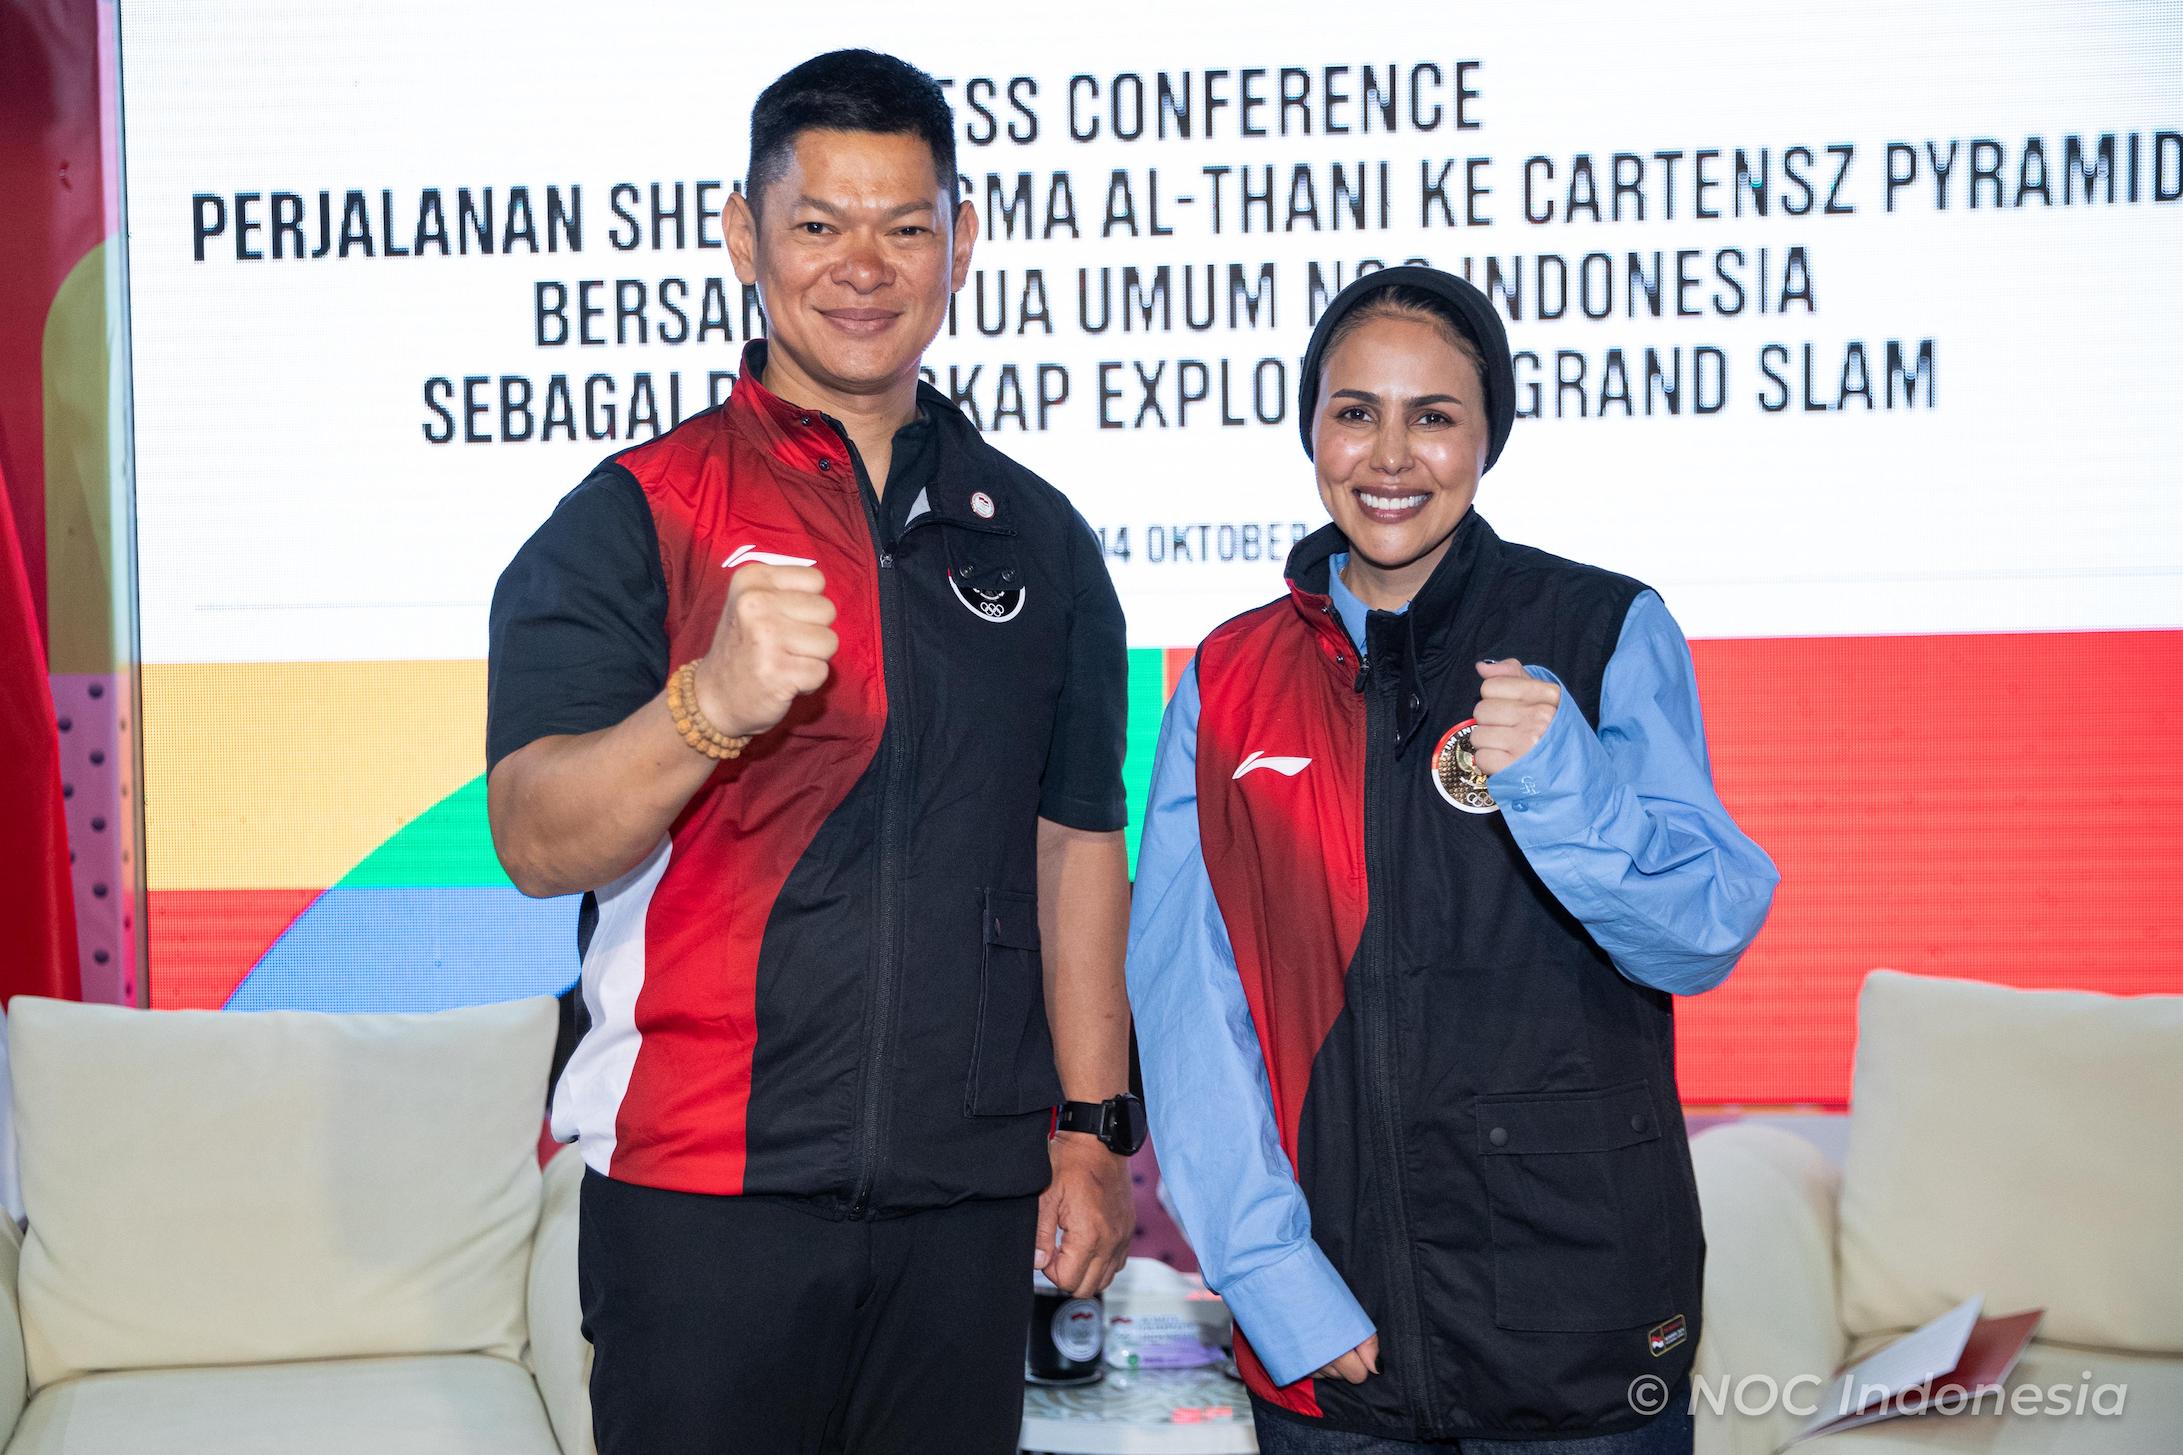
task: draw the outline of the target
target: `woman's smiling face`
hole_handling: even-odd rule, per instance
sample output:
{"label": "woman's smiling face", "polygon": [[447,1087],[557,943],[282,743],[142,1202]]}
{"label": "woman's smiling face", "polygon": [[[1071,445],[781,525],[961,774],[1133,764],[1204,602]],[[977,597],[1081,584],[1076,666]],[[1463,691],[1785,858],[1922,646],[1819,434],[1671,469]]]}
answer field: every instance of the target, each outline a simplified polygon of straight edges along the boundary
{"label": "woman's smiling face", "polygon": [[1490,440],[1490,426],[1479,368],[1440,322],[1411,313],[1386,313],[1368,317],[1336,342],[1323,367],[1314,433],[1314,459],[1321,501],[1358,556],[1380,573],[1401,573],[1413,590],[1427,574],[1475,497]]}

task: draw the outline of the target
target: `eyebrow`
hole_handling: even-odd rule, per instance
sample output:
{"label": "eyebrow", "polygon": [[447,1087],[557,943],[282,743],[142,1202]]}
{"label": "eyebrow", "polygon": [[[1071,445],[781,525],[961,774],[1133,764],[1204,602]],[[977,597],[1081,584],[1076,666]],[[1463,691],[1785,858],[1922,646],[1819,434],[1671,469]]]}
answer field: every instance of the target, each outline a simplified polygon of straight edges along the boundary
{"label": "eyebrow", "polygon": [[[1456,396],[1442,393],[1414,397],[1402,402],[1412,408],[1434,404],[1451,404],[1462,406],[1466,402]],[[1373,392],[1354,389],[1335,390],[1330,398],[1348,397],[1372,404],[1382,403],[1381,397]]]}
{"label": "eyebrow", "polygon": [[[805,194],[797,197],[797,205],[824,213],[831,216],[841,216],[846,209],[818,198]],[[901,204],[882,215],[891,218],[897,218],[920,212],[936,214],[937,210],[933,203],[925,200]]]}

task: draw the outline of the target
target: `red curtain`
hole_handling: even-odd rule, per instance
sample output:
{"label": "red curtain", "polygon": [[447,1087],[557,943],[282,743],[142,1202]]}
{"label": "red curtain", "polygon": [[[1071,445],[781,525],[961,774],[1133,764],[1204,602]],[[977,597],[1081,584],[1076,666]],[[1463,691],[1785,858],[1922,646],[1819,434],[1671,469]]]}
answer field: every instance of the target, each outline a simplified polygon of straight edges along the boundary
{"label": "red curtain", "polygon": [[100,130],[99,5],[96,0],[0,0],[0,195],[8,201],[8,225],[0,230],[0,1003],[21,992],[80,998],[81,984],[54,701],[49,677],[42,342],[55,293],[71,270],[106,234],[104,162]]}
{"label": "red curtain", "polygon": [[40,629],[4,480],[0,480],[0,1004],[22,993],[81,998],[57,730]]}

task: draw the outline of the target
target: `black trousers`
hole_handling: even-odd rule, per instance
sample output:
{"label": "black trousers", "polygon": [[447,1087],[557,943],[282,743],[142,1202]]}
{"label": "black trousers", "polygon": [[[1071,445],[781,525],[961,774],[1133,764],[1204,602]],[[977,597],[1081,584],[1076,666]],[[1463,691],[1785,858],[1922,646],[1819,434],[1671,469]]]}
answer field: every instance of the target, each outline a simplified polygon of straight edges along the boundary
{"label": "black trousers", "polygon": [[590,1388],[597,1447],[607,1455],[1011,1455],[1020,1431],[1036,1198],[976,1202],[895,1217],[850,1221],[823,1217],[795,1199],[709,1196],[647,1188],[587,1172],[581,1195],[579,1275],[585,1334],[595,1348]]}

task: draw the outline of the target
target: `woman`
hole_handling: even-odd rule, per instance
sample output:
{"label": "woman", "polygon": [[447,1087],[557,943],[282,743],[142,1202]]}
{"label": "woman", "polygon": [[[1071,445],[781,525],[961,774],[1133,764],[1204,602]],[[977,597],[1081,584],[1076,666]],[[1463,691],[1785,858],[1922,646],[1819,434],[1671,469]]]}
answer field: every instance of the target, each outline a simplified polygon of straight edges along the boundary
{"label": "woman", "polygon": [[1658,597],[1635,581],[1501,540],[1471,506],[1513,423],[1513,376],[1504,329],[1481,293],[1451,274],[1407,266],[1365,275],[1329,304],[1304,357],[1299,420],[1330,523],[1291,552],[1287,595],[1208,636],[1167,712],[1138,870],[1128,968],[1151,1117],[1164,1177],[1210,1283],[1228,1299],[1264,1452],[1403,1452],[1430,1446],[1554,1455],[1689,1451],[1692,1433],[1683,1385],[1698,1338],[1702,1234],[1674,1076],[1672,998],[1718,984],[1763,923],[1777,875],[1713,791],[1687,645]]}

